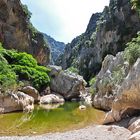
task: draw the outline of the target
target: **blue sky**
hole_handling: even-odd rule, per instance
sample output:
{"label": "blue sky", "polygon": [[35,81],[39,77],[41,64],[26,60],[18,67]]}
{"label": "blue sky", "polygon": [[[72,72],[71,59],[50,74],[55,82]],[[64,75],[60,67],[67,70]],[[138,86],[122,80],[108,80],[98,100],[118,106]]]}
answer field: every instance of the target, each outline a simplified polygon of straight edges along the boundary
{"label": "blue sky", "polygon": [[62,41],[66,43],[71,42],[71,40],[85,31],[90,18],[92,14],[96,12],[100,12],[103,10],[104,6],[109,5],[109,0],[21,0],[23,4],[27,4],[29,9],[32,12],[32,16],[31,21],[36,28],[40,31],[46,33],[51,36],[55,39],[59,41]]}

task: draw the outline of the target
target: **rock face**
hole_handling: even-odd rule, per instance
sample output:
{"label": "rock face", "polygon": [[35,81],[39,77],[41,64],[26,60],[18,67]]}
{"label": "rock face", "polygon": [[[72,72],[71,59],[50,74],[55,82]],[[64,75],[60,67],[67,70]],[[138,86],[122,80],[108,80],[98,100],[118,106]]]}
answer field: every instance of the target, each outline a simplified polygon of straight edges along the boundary
{"label": "rock face", "polygon": [[96,91],[96,95],[94,97],[93,104],[96,108],[100,108],[106,110],[110,110],[112,107],[112,103],[115,98],[117,94],[116,95],[117,90],[121,85],[123,81],[123,78],[127,76],[129,69],[129,63],[125,62],[123,56],[123,52],[119,53],[115,57],[111,55],[107,55],[104,60],[102,64],[102,66],[101,70],[97,76],[96,77],[97,80],[96,81],[95,85]]}
{"label": "rock face", "polygon": [[46,42],[47,42],[50,47],[51,53],[51,63],[54,64],[55,64],[56,61],[60,54],[62,54],[64,52],[65,44],[62,42],[57,41],[51,37],[46,34],[43,34]]}
{"label": "rock face", "polygon": [[49,66],[51,69],[50,75],[51,79],[50,87],[52,91],[61,95],[67,100],[71,100],[70,99],[79,97],[80,93],[81,92],[85,90],[85,82],[83,78],[83,77],[80,76],[66,71],[63,71],[61,67],[55,66]]}
{"label": "rock face", "polygon": [[65,101],[63,97],[63,96],[56,94],[50,94],[48,95],[42,96],[40,99],[40,104],[53,104],[60,103],[64,103]]}
{"label": "rock face", "polygon": [[96,93],[93,98],[93,105],[97,108],[103,109],[106,110],[111,110],[107,115],[105,119],[104,123],[107,123],[121,120],[122,118],[133,114],[134,111],[140,109],[140,102],[139,104],[140,96],[140,91],[139,87],[140,79],[140,59],[139,57],[132,67],[125,59],[124,54],[126,51],[125,52],[121,52],[116,55],[116,57],[115,57],[111,55],[106,56],[104,61],[103,62],[101,70],[97,76],[96,78],[97,78],[95,85],[96,91]]}
{"label": "rock face", "polygon": [[135,133],[132,135],[131,136],[128,140],[139,140],[140,138],[140,131],[136,133]]}
{"label": "rock face", "polygon": [[6,95],[8,96],[4,96],[0,95],[0,113],[6,113],[15,111],[19,111],[24,110],[22,111],[28,112],[32,111],[34,108],[34,99],[31,97],[27,95],[22,92],[18,92],[15,94],[11,93],[11,94]]}
{"label": "rock face", "polygon": [[91,106],[92,104],[92,96],[90,92],[90,89],[89,88],[85,88],[85,91],[83,92],[81,92],[80,97],[80,99],[84,104],[85,105]]}
{"label": "rock face", "polygon": [[117,117],[116,119],[116,115],[114,116],[113,116],[115,120],[119,120],[122,115],[126,110],[127,112],[127,109],[140,109],[140,102],[139,104],[140,96],[140,91],[139,87],[140,77],[140,59],[138,59],[130,71],[128,75],[123,82],[121,88],[119,88],[118,93],[119,96],[117,98],[113,103],[112,110],[112,115],[114,111],[117,111],[118,113]]}
{"label": "rock face", "polygon": [[40,100],[40,96],[38,91],[34,88],[30,86],[25,86],[27,87],[23,87],[21,90],[21,91],[30,96],[33,97],[35,102],[38,102]]}
{"label": "rock face", "polygon": [[57,65],[60,65],[65,69],[72,66],[78,68],[79,72],[80,75],[84,76],[84,79],[88,80],[100,71],[101,64],[104,58],[107,54],[111,54],[115,55],[118,51],[120,51],[124,50],[124,44],[125,44],[131,40],[131,38],[135,36],[138,30],[139,32],[140,28],[140,20],[136,11],[131,8],[132,7],[130,1],[131,0],[111,0],[109,6],[110,7],[105,7],[104,11],[100,14],[98,13],[93,15],[91,18],[88,26],[86,32],[74,39],[71,43],[66,45],[65,51],[63,55],[59,57]]}
{"label": "rock face", "polygon": [[15,49],[20,51],[24,51],[31,54],[37,59],[40,64],[44,64],[44,65],[48,64],[49,60],[50,52],[48,45],[45,43],[43,35],[40,33],[39,32],[33,33],[33,29],[29,26],[31,25],[29,19],[27,11],[26,12],[23,8],[23,6],[20,1],[21,0],[0,0],[0,42],[2,42],[7,49]]}
{"label": "rock face", "polygon": [[139,130],[140,132],[140,117],[135,117],[137,118],[132,118],[134,119],[130,120],[128,129],[133,133],[133,134],[138,132]]}
{"label": "rock face", "polygon": [[[131,69],[127,76],[124,80],[117,92],[117,95],[112,104],[112,108],[108,115],[106,116],[106,120],[108,120],[108,116],[109,118],[111,115],[114,120],[115,121],[119,121],[123,116],[126,112],[128,114],[132,112],[133,110],[140,109],[140,102],[139,104],[140,96],[140,91],[139,87],[140,79],[140,58],[139,58]],[[132,110],[129,110],[130,109]]]}

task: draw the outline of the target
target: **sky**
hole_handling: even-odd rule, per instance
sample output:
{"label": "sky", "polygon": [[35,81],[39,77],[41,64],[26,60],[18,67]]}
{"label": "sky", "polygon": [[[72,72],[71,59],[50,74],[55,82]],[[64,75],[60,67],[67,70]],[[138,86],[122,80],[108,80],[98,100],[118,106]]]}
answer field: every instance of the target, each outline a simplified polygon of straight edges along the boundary
{"label": "sky", "polygon": [[94,13],[103,11],[104,6],[110,5],[109,4],[109,0],[21,0],[23,4],[27,5],[32,14],[31,21],[32,23],[38,30],[47,34],[54,38],[55,40],[64,42],[66,43],[71,42],[71,40],[85,31],[91,16]]}

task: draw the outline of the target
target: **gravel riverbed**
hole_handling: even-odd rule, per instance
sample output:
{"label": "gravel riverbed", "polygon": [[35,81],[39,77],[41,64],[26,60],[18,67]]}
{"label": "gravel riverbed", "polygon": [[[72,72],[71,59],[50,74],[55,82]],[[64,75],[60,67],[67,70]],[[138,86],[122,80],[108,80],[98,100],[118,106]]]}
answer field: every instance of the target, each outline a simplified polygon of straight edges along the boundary
{"label": "gravel riverbed", "polygon": [[0,137],[0,140],[128,140],[129,136],[130,138],[131,133],[130,131],[123,127],[121,127],[113,125],[108,126],[102,125],[95,125],[91,126],[88,126],[88,127],[76,130],[66,131],[68,132],[56,133],[51,133],[38,136],[8,136]]}

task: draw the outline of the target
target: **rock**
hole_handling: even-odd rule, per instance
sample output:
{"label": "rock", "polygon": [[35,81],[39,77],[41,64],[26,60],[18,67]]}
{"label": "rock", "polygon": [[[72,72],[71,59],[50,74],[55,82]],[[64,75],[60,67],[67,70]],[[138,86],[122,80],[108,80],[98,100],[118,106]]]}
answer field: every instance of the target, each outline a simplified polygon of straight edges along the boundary
{"label": "rock", "polygon": [[81,92],[80,97],[82,99],[79,99],[85,103],[83,104],[90,105],[91,107],[92,103],[92,99],[91,94],[89,90],[89,88],[85,88],[85,91]]}
{"label": "rock", "polygon": [[115,99],[113,100],[111,112],[108,114],[109,116],[112,115],[112,119],[113,117],[115,121],[119,121],[122,117],[127,116],[129,116],[129,114],[133,114],[133,110],[134,111],[140,108],[140,101],[139,103],[140,97],[140,90],[139,86],[140,80],[140,59],[139,57],[133,66],[130,70],[128,74],[124,79],[121,85],[118,89],[116,93]]}
{"label": "rock", "polygon": [[79,108],[81,110],[86,110],[86,106],[84,105],[80,105]]}
{"label": "rock", "polygon": [[55,64],[55,62],[59,55],[63,53],[64,52],[65,44],[62,42],[57,41],[51,37],[46,34],[42,34],[44,35],[44,39],[47,41],[49,46],[50,46],[51,50],[51,64]]}
{"label": "rock", "polygon": [[135,133],[139,131],[140,131],[140,117],[136,117],[138,118],[134,118],[130,120],[128,129],[133,133]]}
{"label": "rock", "polygon": [[27,9],[21,4],[20,0],[14,0],[10,1],[4,0],[0,0],[0,41],[6,49],[14,49],[22,52],[26,52],[31,54],[37,59],[38,63],[46,65],[49,63],[50,59],[50,49],[49,47],[44,40],[44,36],[39,32],[38,31],[34,32],[32,31],[34,30],[32,26],[31,28],[30,17],[27,13]]}
{"label": "rock", "polygon": [[130,136],[128,140],[140,140],[140,131],[138,131],[138,132],[133,134],[133,135]]}
{"label": "rock", "polygon": [[[118,89],[118,87],[120,87],[123,81],[123,78],[128,74],[129,68],[129,64],[128,66],[124,60],[123,56],[123,52],[116,54],[116,57],[115,57],[111,55],[107,55],[104,60],[102,64],[102,66],[101,70],[96,77],[97,80],[96,81],[95,85],[96,91],[96,95],[94,96],[93,103],[94,107],[101,109],[107,110],[107,111],[111,110],[113,101],[115,98],[117,94],[116,93]],[[117,75],[118,77],[115,76]],[[121,78],[120,76],[121,74]]]}
{"label": "rock", "polygon": [[23,87],[21,90],[21,91],[30,96],[34,98],[34,101],[37,102],[40,100],[40,96],[38,91],[33,87],[29,86],[25,86],[27,87]]}
{"label": "rock", "polygon": [[112,112],[108,112],[110,113],[106,114],[105,118],[103,122],[103,124],[107,124],[110,123],[115,122],[115,121],[112,115]]}
{"label": "rock", "polygon": [[46,95],[51,94],[51,92],[50,87],[46,87],[45,91],[44,89],[43,92],[42,91],[40,95],[42,96]]}
{"label": "rock", "polygon": [[31,112],[34,108],[34,99],[28,95],[27,95],[22,92],[19,92],[15,93],[11,93],[7,95],[0,95],[0,113],[7,113],[15,111],[20,111]]}
{"label": "rock", "polygon": [[49,94],[51,95],[46,95],[41,97],[40,100],[40,104],[50,104],[61,103],[65,102],[64,98],[60,95],[56,94]]}
{"label": "rock", "polygon": [[15,94],[17,94],[19,103],[21,104],[22,108],[23,111],[26,112],[32,112],[34,108],[34,98],[30,96],[25,94],[25,93],[19,91]]}
{"label": "rock", "polygon": [[85,83],[86,83],[83,78],[83,77],[73,73],[67,71],[63,71],[61,67],[55,66],[49,66],[51,69],[51,71],[49,75],[50,75],[51,79],[50,87],[52,91],[61,95],[67,100],[71,100],[73,98],[79,98],[80,92],[83,92],[85,89]]}

